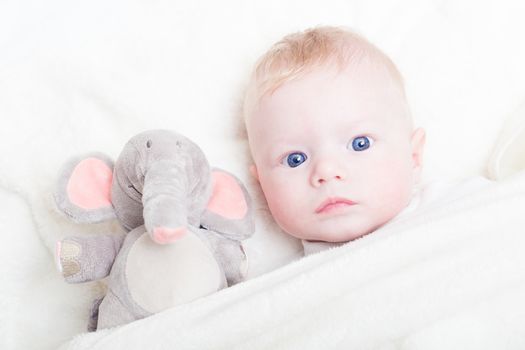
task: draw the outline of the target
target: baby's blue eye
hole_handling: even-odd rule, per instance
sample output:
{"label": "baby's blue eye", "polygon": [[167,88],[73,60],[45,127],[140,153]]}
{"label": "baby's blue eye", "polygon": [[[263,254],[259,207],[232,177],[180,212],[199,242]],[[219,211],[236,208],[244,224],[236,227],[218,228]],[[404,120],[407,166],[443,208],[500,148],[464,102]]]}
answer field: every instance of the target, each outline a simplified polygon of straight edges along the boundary
{"label": "baby's blue eye", "polygon": [[286,161],[287,165],[293,168],[298,166],[305,162],[307,158],[306,154],[305,154],[301,152],[295,152],[290,154],[286,157]]}
{"label": "baby's blue eye", "polygon": [[363,151],[369,148],[373,142],[372,140],[365,136],[361,136],[355,138],[351,141],[353,150],[358,151]]}

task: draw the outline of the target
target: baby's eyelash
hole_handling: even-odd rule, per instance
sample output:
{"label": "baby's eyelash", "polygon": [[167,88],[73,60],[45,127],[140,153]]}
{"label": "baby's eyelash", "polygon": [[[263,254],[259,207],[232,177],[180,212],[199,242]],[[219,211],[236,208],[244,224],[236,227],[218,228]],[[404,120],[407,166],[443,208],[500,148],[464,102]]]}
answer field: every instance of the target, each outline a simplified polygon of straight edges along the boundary
{"label": "baby's eyelash", "polygon": [[308,158],[308,157],[304,152],[298,151],[294,151],[286,154],[280,159],[280,164],[293,168],[297,167],[304,163]]}
{"label": "baby's eyelash", "polygon": [[346,147],[350,150],[354,150],[352,151],[360,152],[364,151],[368,149],[374,144],[375,140],[370,136],[365,135],[361,135],[351,138],[348,143]]}

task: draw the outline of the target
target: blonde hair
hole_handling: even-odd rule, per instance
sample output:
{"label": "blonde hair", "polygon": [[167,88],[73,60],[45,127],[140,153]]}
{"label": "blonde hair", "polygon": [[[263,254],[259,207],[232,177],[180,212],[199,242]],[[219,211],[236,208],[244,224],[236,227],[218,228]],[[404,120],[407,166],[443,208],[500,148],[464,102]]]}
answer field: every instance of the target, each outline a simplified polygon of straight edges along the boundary
{"label": "blonde hair", "polygon": [[322,26],[308,29],[301,32],[289,34],[270,48],[257,62],[251,76],[245,95],[243,107],[243,114],[245,121],[251,115],[263,96],[270,94],[285,83],[298,78],[317,67],[329,64],[335,64],[340,71],[351,63],[359,64],[365,62],[377,63],[385,68],[399,87],[404,98],[405,96],[402,77],[392,60],[379,49],[362,36],[348,29],[339,27]]}

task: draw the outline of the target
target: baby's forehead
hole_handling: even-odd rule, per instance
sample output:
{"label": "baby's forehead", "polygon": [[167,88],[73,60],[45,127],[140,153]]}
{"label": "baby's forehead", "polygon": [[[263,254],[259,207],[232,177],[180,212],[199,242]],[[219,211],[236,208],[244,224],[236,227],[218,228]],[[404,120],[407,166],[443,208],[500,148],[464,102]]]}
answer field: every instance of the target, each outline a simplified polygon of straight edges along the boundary
{"label": "baby's forehead", "polygon": [[391,103],[393,108],[397,106],[406,104],[406,98],[402,82],[395,77],[383,66],[366,62],[341,66],[330,64],[313,67],[299,76],[282,84],[278,88],[262,97],[260,101],[264,105],[276,105],[280,107],[288,105],[310,105],[316,101],[322,100],[326,103],[337,105],[345,105],[353,103],[359,105],[368,104],[372,108],[377,107],[379,102]]}
{"label": "baby's forehead", "polygon": [[405,99],[404,83],[400,75],[388,65],[379,58],[377,60],[365,59],[358,61],[351,61],[341,64],[332,64],[328,63],[312,68],[311,73],[316,74],[322,74],[322,72],[331,72],[334,78],[353,80],[359,82],[360,86],[358,86],[358,90],[369,89],[374,86],[378,90],[387,90],[392,89],[398,92]]}
{"label": "baby's forehead", "polygon": [[276,89],[268,93],[260,99],[257,111],[250,117],[258,120],[255,124],[263,127],[269,123],[274,127],[295,122],[294,117],[289,120],[288,116],[299,114],[303,115],[312,113],[316,110],[320,111],[317,116],[327,122],[331,122],[334,115],[339,115],[341,120],[344,115],[352,117],[345,123],[349,124],[353,119],[365,121],[376,120],[389,124],[393,121],[398,124],[404,121],[411,123],[411,118],[402,82],[399,77],[392,73],[381,61],[361,59],[363,60],[347,62],[343,65],[336,62],[329,62],[311,67],[300,75],[283,83]]}
{"label": "baby's forehead", "polygon": [[369,70],[362,70],[358,72],[341,72],[333,70],[318,70],[310,73],[303,78],[288,82],[262,100],[259,111],[253,117],[259,119],[259,126],[269,125],[278,126],[292,129],[294,123],[309,123],[313,125],[331,123],[348,127],[355,125],[356,127],[374,124],[400,124],[411,120],[408,105],[401,89],[389,78],[383,74],[378,74]]}

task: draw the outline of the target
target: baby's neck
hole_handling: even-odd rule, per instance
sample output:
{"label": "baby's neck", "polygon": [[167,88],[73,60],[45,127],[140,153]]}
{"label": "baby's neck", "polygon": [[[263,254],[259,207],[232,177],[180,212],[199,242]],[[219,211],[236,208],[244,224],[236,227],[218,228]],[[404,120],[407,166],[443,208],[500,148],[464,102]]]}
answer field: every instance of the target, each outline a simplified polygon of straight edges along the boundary
{"label": "baby's neck", "polygon": [[319,252],[325,250],[343,245],[343,244],[347,242],[334,242],[314,241],[302,240],[302,242],[304,253],[305,256]]}

